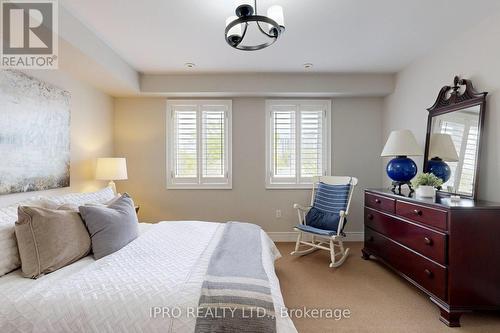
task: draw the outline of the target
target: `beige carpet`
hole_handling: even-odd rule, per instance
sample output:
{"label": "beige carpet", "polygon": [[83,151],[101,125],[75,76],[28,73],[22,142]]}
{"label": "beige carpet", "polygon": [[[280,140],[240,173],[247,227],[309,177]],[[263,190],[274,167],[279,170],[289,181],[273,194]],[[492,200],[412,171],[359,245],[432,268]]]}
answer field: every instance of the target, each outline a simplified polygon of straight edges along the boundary
{"label": "beige carpet", "polygon": [[448,328],[439,321],[439,311],[422,292],[372,259],[368,261],[361,259],[362,243],[347,243],[352,252],[344,265],[333,270],[328,267],[329,255],[326,251],[319,251],[303,257],[293,257],[289,255],[293,247],[292,243],[277,243],[283,257],[276,262],[276,268],[285,302],[288,308],[310,308],[349,309],[351,313],[350,319],[292,319],[300,333],[313,332],[317,333],[326,332],[493,332],[500,333],[500,313],[478,313],[464,314],[461,319],[462,328]]}

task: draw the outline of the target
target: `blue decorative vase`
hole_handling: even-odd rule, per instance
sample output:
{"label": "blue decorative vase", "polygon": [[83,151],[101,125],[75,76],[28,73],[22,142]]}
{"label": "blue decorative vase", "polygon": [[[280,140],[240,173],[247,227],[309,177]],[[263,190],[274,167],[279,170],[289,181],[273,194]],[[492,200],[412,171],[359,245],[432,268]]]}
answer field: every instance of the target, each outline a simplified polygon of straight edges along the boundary
{"label": "blue decorative vase", "polygon": [[418,170],[417,166],[413,160],[405,156],[398,156],[389,162],[386,168],[387,175],[394,181],[398,183],[407,183],[416,176]]}
{"label": "blue decorative vase", "polygon": [[433,158],[427,162],[427,168],[426,172],[432,173],[433,174],[439,178],[445,183],[450,179],[451,174],[451,170],[447,163],[442,160],[442,159],[438,157]]}

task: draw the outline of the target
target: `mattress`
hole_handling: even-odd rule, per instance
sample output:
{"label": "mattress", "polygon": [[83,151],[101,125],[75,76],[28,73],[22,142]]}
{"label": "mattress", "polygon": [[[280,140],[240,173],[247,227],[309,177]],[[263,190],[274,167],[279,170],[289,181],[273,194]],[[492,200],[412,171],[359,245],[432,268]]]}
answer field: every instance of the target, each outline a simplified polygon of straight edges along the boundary
{"label": "mattress", "polygon": [[[203,281],[210,258],[222,234],[225,224],[194,221],[164,222],[152,225],[141,224],[139,237],[122,249],[97,261],[88,256],[68,266],[35,280],[23,278],[20,271],[15,271],[0,278],[0,332],[174,332],[194,332],[196,318],[191,310],[197,307]],[[265,232],[261,231],[262,260],[271,285],[271,291],[276,313],[281,314],[285,308],[273,262],[281,255]],[[276,315],[277,332],[297,332],[288,316]]]}

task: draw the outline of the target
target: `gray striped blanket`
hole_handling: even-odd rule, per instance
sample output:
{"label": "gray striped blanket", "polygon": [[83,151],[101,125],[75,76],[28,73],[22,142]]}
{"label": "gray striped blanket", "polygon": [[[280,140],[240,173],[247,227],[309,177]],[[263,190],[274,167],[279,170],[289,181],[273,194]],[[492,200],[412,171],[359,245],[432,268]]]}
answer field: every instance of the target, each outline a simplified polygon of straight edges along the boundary
{"label": "gray striped blanket", "polygon": [[233,222],[227,222],[223,234],[211,258],[205,279],[202,285],[201,295],[199,301],[199,310],[196,325],[195,332],[199,333],[214,332],[247,332],[272,333],[276,332],[275,310],[271,294],[269,281],[262,262],[261,228],[253,224]]}

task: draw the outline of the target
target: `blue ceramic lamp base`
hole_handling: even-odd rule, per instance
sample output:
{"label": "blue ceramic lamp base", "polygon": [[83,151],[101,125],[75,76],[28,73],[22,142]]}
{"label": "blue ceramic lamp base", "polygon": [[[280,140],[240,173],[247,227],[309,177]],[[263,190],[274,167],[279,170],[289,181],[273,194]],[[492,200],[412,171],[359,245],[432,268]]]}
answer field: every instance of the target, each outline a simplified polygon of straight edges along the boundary
{"label": "blue ceramic lamp base", "polygon": [[435,157],[433,158],[427,162],[427,172],[431,173],[438,177],[439,178],[445,183],[450,179],[451,174],[451,170],[448,164],[441,159],[442,158]]}
{"label": "blue ceramic lamp base", "polygon": [[401,194],[401,189],[403,185],[407,185],[410,190],[410,194],[414,192],[410,181],[416,176],[418,170],[417,166],[414,161],[409,158],[405,156],[398,156],[389,162],[386,168],[387,175],[393,180],[392,185],[392,192],[396,193],[396,188],[398,188],[398,193]]}

